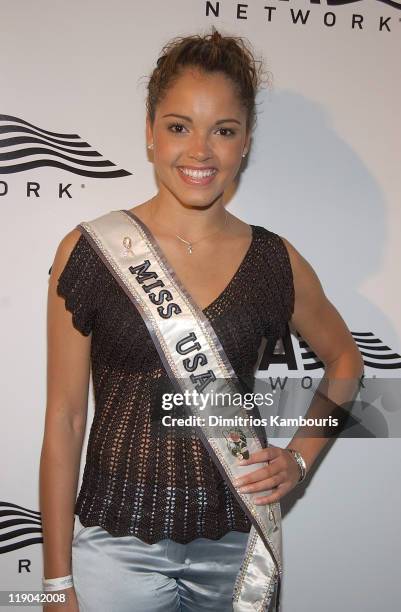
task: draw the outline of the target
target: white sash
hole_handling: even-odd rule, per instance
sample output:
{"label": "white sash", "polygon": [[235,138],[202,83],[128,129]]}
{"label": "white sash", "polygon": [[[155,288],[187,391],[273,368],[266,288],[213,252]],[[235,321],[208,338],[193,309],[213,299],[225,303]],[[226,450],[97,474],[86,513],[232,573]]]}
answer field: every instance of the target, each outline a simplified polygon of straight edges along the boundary
{"label": "white sash", "polygon": [[[82,222],[78,226],[140,313],[154,342],[169,377],[179,392],[192,391],[217,393],[237,390],[235,373],[210,322],[179,281],[149,229],[135,214],[127,210],[114,210],[89,222]],[[240,427],[240,438],[230,438],[228,443],[222,428],[208,426],[208,414],[212,414],[210,405],[200,410],[191,402],[186,408],[189,413],[204,419],[205,425],[196,426],[198,434],[234,495],[252,523],[244,558],[234,586],[233,607],[234,612],[279,612],[279,593],[282,573],[281,554],[281,521],[280,504],[254,505],[251,494],[240,493],[231,481],[266,464],[239,466],[235,454],[253,453],[263,448],[253,427]],[[250,416],[243,407],[223,407],[224,417],[237,415]]]}

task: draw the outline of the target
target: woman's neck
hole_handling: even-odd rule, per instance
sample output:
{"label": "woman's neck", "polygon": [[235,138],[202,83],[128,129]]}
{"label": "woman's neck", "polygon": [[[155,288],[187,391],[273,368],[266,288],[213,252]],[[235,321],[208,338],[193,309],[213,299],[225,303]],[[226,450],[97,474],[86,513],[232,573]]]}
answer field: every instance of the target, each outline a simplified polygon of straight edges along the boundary
{"label": "woman's neck", "polygon": [[224,226],[226,222],[227,213],[222,202],[222,197],[218,198],[211,204],[203,206],[186,206],[177,201],[162,200],[159,194],[143,204],[143,211],[146,216],[146,222],[153,225],[155,223],[159,228],[171,233],[182,234],[189,240],[198,238]]}

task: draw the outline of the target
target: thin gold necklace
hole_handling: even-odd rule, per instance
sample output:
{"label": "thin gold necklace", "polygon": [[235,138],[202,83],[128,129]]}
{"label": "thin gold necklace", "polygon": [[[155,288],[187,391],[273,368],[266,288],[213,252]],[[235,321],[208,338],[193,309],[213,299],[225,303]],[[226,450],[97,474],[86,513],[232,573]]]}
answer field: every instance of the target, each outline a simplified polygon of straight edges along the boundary
{"label": "thin gold necklace", "polygon": [[[194,245],[203,240],[209,237],[221,232],[226,226],[228,222],[228,214],[225,208],[224,210],[225,214],[225,221],[223,227],[218,230],[199,239],[195,241],[188,241],[183,238],[177,234],[174,234],[176,238],[177,238],[181,241],[187,245],[188,254],[192,254],[192,250]],[[151,218],[153,219],[155,223],[161,226],[161,224],[156,221],[153,214],[152,206],[150,205]]]}

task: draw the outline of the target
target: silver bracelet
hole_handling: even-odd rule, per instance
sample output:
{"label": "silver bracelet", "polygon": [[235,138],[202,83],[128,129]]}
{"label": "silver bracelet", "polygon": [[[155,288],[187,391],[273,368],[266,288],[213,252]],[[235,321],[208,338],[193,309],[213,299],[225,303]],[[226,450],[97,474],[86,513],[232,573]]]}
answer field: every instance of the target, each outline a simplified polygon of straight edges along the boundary
{"label": "silver bracelet", "polygon": [[73,586],[73,576],[71,575],[62,577],[49,579],[43,578],[42,581],[42,587],[44,592],[52,592],[69,588]]}
{"label": "silver bracelet", "polygon": [[307,470],[306,463],[302,456],[300,452],[288,447],[285,449],[287,450],[291,453],[298,465],[300,473],[300,476],[297,484],[301,482],[305,479]]}

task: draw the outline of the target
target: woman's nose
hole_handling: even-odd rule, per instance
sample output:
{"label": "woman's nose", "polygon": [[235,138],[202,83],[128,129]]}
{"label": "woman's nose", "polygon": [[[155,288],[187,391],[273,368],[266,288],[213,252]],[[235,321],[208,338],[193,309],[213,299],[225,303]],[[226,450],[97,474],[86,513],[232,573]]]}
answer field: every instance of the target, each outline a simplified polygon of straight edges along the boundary
{"label": "woman's nose", "polygon": [[204,161],[212,157],[212,152],[209,141],[206,137],[200,137],[194,138],[191,143],[190,148],[189,157],[193,158],[199,161]]}

